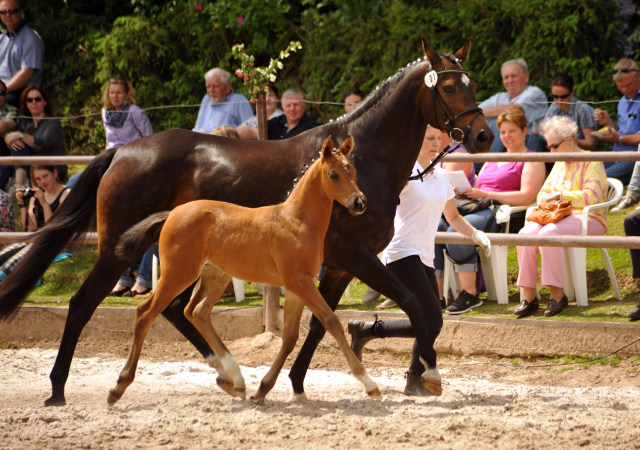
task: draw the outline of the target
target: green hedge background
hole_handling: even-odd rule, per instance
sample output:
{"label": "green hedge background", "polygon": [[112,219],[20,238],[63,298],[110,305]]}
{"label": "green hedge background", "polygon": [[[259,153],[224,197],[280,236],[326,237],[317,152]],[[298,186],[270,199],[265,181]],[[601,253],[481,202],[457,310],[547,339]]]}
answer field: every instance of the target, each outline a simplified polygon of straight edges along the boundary
{"label": "green hedge background", "polygon": [[[238,65],[231,55],[232,44],[245,43],[248,52],[256,56],[256,65],[266,65],[269,57],[277,56],[290,40],[300,40],[304,48],[287,59],[276,84],[282,89],[293,86],[302,88],[310,101],[341,101],[343,92],[355,85],[368,92],[399,68],[422,56],[420,40],[422,36],[438,52],[458,50],[467,36],[472,38],[471,54],[466,66],[477,85],[478,102],[503,89],[499,69],[504,60],[522,57],[530,63],[531,83],[550,93],[550,81],[555,73],[564,72],[574,76],[578,98],[591,101],[617,99],[621,96],[611,78],[611,67],[620,56],[640,57],[637,28],[640,22],[633,0],[305,0],[249,0],[197,1],[173,0],[31,0],[25,3],[26,21],[45,41],[45,87],[51,91],[54,110],[60,116],[90,113],[94,116],[64,121],[69,154],[99,154],[104,148],[105,136],[100,118],[101,94],[106,82],[113,77],[126,77],[134,83],[141,107],[199,103],[205,93],[203,73],[217,65],[233,72]],[[149,110],[155,133],[175,127],[192,129],[198,107]],[[328,105],[313,106],[307,110],[322,122],[341,114],[341,107]],[[246,93],[238,78],[232,81],[236,92]],[[614,112],[615,103],[605,106]]]}

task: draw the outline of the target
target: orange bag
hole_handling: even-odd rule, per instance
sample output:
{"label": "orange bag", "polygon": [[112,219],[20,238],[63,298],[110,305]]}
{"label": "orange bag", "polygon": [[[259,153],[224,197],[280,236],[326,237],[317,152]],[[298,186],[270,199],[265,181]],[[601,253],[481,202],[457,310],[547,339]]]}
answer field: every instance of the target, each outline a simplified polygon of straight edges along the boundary
{"label": "orange bag", "polygon": [[556,200],[554,201],[544,202],[534,208],[527,218],[528,221],[532,221],[544,225],[552,223],[556,223],[563,219],[563,218],[572,214],[573,208],[570,202],[561,202]]}

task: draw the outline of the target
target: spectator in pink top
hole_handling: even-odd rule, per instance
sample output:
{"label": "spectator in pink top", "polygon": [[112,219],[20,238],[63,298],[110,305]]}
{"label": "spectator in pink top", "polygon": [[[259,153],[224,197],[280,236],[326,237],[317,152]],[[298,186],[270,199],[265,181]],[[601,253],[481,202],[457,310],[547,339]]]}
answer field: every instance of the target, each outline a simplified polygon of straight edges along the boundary
{"label": "spectator in pink top", "polygon": [[[534,202],[545,178],[545,165],[541,162],[498,162],[496,163],[486,163],[478,175],[475,187],[463,192],[467,197],[473,199],[491,198],[494,204],[521,205],[528,205]],[[476,285],[478,259],[475,246],[447,244],[446,248],[448,255],[456,262],[454,266],[461,282],[461,292],[457,299],[444,310],[448,314],[461,314],[482,305]],[[519,153],[530,152],[525,145],[527,130],[525,113],[520,109],[509,109],[498,116],[497,123],[501,139],[508,153]],[[487,229],[491,212],[490,208],[464,216],[476,229],[491,232],[499,232],[499,225],[495,222]],[[442,300],[443,294],[444,245],[438,244],[436,248],[436,253],[434,262]],[[521,228],[514,224],[514,216],[510,228],[516,232]],[[445,228],[442,223],[439,230],[454,231],[452,227]],[[524,225],[524,212],[520,220]]]}

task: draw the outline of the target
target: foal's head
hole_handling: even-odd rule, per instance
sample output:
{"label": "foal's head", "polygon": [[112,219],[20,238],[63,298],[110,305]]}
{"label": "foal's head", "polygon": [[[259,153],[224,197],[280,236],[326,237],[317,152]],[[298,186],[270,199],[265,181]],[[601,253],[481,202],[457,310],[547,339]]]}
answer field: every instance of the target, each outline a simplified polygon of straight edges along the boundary
{"label": "foal's head", "polygon": [[322,145],[320,165],[321,163],[322,182],[325,192],[331,197],[347,208],[352,215],[357,215],[361,214],[365,211],[367,202],[366,198],[356,184],[356,169],[346,157],[350,153],[353,148],[353,139],[350,134],[342,145],[337,149],[334,148],[334,143],[331,136],[327,137]]}

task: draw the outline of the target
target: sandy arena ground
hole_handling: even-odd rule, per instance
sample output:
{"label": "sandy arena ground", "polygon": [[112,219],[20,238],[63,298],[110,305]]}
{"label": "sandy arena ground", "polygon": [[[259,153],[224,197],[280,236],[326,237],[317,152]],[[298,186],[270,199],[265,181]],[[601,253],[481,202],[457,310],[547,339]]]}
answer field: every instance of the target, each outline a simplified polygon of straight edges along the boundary
{"label": "sandy arena ground", "polygon": [[[189,343],[166,344],[148,343],[143,353],[136,380],[112,410],[106,406],[106,397],[124,363],[129,343],[118,341],[106,342],[80,341],[67,386],[67,407],[45,408],[42,401],[50,395],[49,375],[59,344],[51,342],[13,344],[0,351],[2,390],[0,401],[0,449],[124,449],[135,448],[172,449],[271,449],[286,448],[317,449],[340,448],[356,449],[417,448],[441,449],[574,448],[640,448],[640,390],[636,362],[624,361],[616,367],[598,364],[570,370],[500,366],[456,365],[456,357],[440,358],[445,391],[442,397],[418,398],[404,396],[403,367],[366,364],[367,369],[382,390],[383,401],[368,400],[362,386],[349,374],[343,357],[325,348],[315,355],[306,383],[308,402],[289,402],[291,390],[285,369],[263,408],[230,397],[215,385],[215,371],[202,363]],[[229,343],[229,348],[241,364],[249,395],[255,391],[280,345],[280,338],[266,334]],[[394,364],[401,363],[396,354],[365,352],[365,359]]]}

